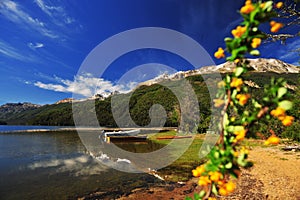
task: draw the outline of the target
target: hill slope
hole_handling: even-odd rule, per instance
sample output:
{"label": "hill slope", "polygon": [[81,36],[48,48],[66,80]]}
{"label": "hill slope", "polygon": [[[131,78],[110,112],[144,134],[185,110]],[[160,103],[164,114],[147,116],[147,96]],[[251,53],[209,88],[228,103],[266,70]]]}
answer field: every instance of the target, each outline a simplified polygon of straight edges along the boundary
{"label": "hill slope", "polygon": [[[129,94],[117,94],[122,99],[131,95],[130,101],[129,101],[130,115],[136,124],[143,126],[147,125],[150,122],[149,111],[152,105],[159,104],[165,108],[167,116],[167,120],[165,126],[177,126],[180,119],[180,107],[176,96],[167,88],[158,84],[154,84],[149,86],[141,86],[133,92]],[[4,121],[10,124],[50,125],[74,125],[72,113],[72,103],[62,103],[60,104],[56,104],[48,105],[22,110],[6,112],[2,112],[0,116],[0,121]],[[200,112],[202,116],[201,124],[207,124],[210,120],[206,117],[210,115],[211,100],[206,85],[214,81],[213,79],[204,82],[200,74],[195,76],[191,76],[187,78],[192,85],[197,96],[199,103]],[[287,81],[289,85],[299,85],[299,74],[283,74],[281,75],[273,73],[247,73],[244,78],[250,81],[260,88],[252,87],[251,92],[257,95],[262,93],[264,85],[270,82],[271,77],[284,77]],[[111,97],[104,100],[96,100],[95,102],[98,119],[101,126],[110,126],[108,127],[116,126],[111,110]]]}
{"label": "hill slope", "polygon": [[[163,106],[166,112],[167,117],[165,126],[178,126],[180,119],[181,112],[179,103],[175,95],[171,90],[159,83],[170,84],[176,84],[181,78],[175,74],[175,75],[163,78],[157,83],[157,79],[147,84],[142,84],[129,94],[115,94],[114,98],[120,99],[117,111],[118,115],[124,115],[125,111],[121,105],[126,103],[124,100],[130,98],[129,105],[130,116],[135,123],[141,126],[144,126],[150,123],[149,110],[155,104],[159,104]],[[72,103],[63,103],[41,106],[26,103],[20,104],[7,104],[0,107],[0,120],[10,124],[46,125],[74,125],[72,111]],[[288,84],[287,88],[294,90],[299,85],[299,73],[296,73],[297,67],[275,60],[258,59],[250,61],[251,65],[255,70],[249,72],[244,75],[245,83],[249,85],[253,94],[258,96],[262,94],[264,85],[269,83],[272,77],[278,78],[281,77],[286,79]],[[231,63],[226,63],[214,68],[208,67],[197,70],[182,72],[186,78],[191,84],[197,96],[199,104],[201,121],[199,129],[205,130],[210,121],[209,115],[210,115],[211,100],[207,85],[216,85],[215,80],[218,74],[211,72],[220,71],[231,72]],[[111,111],[111,97],[104,99],[95,99],[95,106],[98,119],[101,126],[113,127],[117,126]],[[210,78],[205,81],[199,72],[206,73],[210,72]],[[186,101],[186,107],[190,101]],[[88,121],[85,125],[91,125]],[[226,74],[222,72],[222,77]],[[86,108],[87,113],[90,108]],[[274,71],[282,73],[274,73]],[[80,104],[85,102],[77,102]],[[257,66],[258,62],[261,65]]]}

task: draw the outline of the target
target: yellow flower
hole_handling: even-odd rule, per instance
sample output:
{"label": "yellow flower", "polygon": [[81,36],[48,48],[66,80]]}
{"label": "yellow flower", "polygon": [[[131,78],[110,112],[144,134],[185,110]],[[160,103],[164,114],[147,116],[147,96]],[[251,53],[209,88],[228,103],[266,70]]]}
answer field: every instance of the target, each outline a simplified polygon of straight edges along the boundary
{"label": "yellow flower", "polygon": [[261,39],[259,38],[254,38],[252,41],[251,46],[254,48],[258,48],[256,47],[260,46],[261,42]]}
{"label": "yellow flower", "polygon": [[224,195],[222,196],[227,196],[228,194],[233,192],[234,191],[236,186],[235,185],[232,181],[230,181],[222,185],[221,186],[219,190],[219,194]]}
{"label": "yellow flower", "polygon": [[205,166],[203,165],[199,166],[195,169],[193,171],[192,169],[193,176],[198,177],[200,177],[203,172],[205,172]]}
{"label": "yellow flower", "polygon": [[236,78],[234,77],[231,82],[230,85],[232,87],[234,87],[238,89],[239,91],[240,89],[240,88],[243,84],[243,80],[239,78]]}
{"label": "yellow flower", "polygon": [[260,4],[260,8],[264,9],[263,8],[265,7],[266,3],[265,2]]}
{"label": "yellow flower", "polygon": [[243,146],[241,149],[241,153],[248,154],[249,154],[249,150]]}
{"label": "yellow flower", "polygon": [[220,180],[216,183],[220,186],[223,186],[225,184],[225,180],[223,179],[224,180]]}
{"label": "yellow flower", "polygon": [[244,130],[236,131],[234,133],[236,136],[236,140],[238,141],[243,140],[246,135],[247,131],[243,129]]}
{"label": "yellow flower", "polygon": [[219,194],[223,196],[227,196],[228,194],[228,190],[227,192],[226,188],[221,187],[219,190]]}
{"label": "yellow flower", "polygon": [[279,9],[283,6],[283,2],[279,2],[274,6],[278,9]]}
{"label": "yellow flower", "polygon": [[208,200],[215,200],[217,199],[213,197],[209,197]]}
{"label": "yellow flower", "polygon": [[223,58],[221,57],[225,57],[224,51],[220,46],[217,51],[217,52],[214,53],[214,56],[218,59]]}
{"label": "yellow flower", "polygon": [[265,141],[265,143],[263,144],[268,145],[271,143],[268,141],[269,140]]}
{"label": "yellow flower", "polygon": [[251,0],[246,0],[245,5],[251,5],[252,4]]}
{"label": "yellow flower", "polygon": [[213,100],[214,104],[215,107],[219,107],[223,105],[225,102],[224,100],[220,99],[215,99]]}
{"label": "yellow flower", "polygon": [[274,21],[271,21],[270,24],[271,28],[271,32],[278,32],[281,27],[282,29],[283,25],[282,23],[278,23]]}
{"label": "yellow flower", "polygon": [[277,109],[271,111],[270,114],[275,117],[285,116],[285,110],[283,108],[279,107],[275,108]]}
{"label": "yellow flower", "polygon": [[230,118],[230,121],[233,122],[236,120],[236,116],[235,118],[234,116]]}
{"label": "yellow flower", "polygon": [[242,132],[236,136],[237,141],[243,140],[245,136],[245,134],[246,133]]}
{"label": "yellow flower", "polygon": [[239,102],[241,105],[245,105],[250,97],[250,94],[237,94],[236,97],[239,101]]}
{"label": "yellow flower", "polygon": [[276,144],[274,145],[279,144],[280,140],[277,136],[273,135],[269,137],[265,143],[267,145],[272,144]]}
{"label": "yellow flower", "polygon": [[198,171],[194,169],[193,171],[192,169],[192,173],[194,177],[199,177],[201,175]]}
{"label": "yellow flower", "polygon": [[231,32],[232,34],[235,38],[239,38],[246,32],[247,28],[245,26],[241,27],[243,26],[237,26],[237,28],[231,31],[233,32]]}
{"label": "yellow flower", "polygon": [[217,182],[221,179],[222,175],[220,172],[211,172],[209,173],[210,177],[210,180],[214,182]]}
{"label": "yellow flower", "polygon": [[237,58],[237,59],[234,60],[234,63],[237,64],[241,61],[241,60]]}
{"label": "yellow flower", "polygon": [[234,157],[238,157],[239,156],[239,152],[236,151],[233,153]]}
{"label": "yellow flower", "polygon": [[285,116],[281,121],[284,126],[288,126],[292,125],[293,121],[294,121],[294,117],[292,116]]}
{"label": "yellow flower", "polygon": [[277,22],[273,21],[271,21],[270,24],[270,26],[274,26]]}
{"label": "yellow flower", "polygon": [[205,186],[211,183],[211,179],[210,181],[208,176],[201,176],[199,179],[198,185],[199,184],[201,186]]}
{"label": "yellow flower", "polygon": [[245,4],[240,10],[241,13],[244,14],[248,14],[252,12],[255,8],[252,4],[252,2],[248,0],[247,0]]}
{"label": "yellow flower", "polygon": [[229,181],[229,182],[225,184],[226,189],[229,193],[233,192],[235,188],[235,184],[231,181]]}

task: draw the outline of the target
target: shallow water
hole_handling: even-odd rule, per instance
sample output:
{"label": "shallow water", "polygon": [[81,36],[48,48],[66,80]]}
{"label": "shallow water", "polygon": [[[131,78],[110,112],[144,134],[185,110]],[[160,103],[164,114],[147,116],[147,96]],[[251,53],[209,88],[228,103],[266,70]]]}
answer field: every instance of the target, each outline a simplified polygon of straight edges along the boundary
{"label": "shallow water", "polygon": [[67,127],[53,126],[33,126],[17,125],[0,125],[0,133],[2,132],[15,131],[19,131],[24,130],[22,131],[29,130],[40,130],[42,129],[47,130],[51,130],[61,128],[65,128]]}
{"label": "shallow water", "polygon": [[[124,191],[134,187],[144,186],[151,182],[155,181],[154,178],[146,174],[134,174],[122,172],[112,169],[100,163],[90,156],[81,142],[76,132],[54,132],[50,133],[20,133],[0,134],[0,199],[76,199],[76,197],[85,195],[94,191]],[[152,151],[162,147],[159,145],[146,143],[132,144],[123,144],[124,149],[137,152]]]}

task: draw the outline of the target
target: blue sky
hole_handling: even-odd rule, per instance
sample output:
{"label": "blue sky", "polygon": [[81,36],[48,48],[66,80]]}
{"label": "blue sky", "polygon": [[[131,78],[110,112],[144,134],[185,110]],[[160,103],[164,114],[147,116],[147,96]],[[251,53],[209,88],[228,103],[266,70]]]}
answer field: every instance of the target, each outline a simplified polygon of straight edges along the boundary
{"label": "blue sky", "polygon": [[[95,77],[90,74],[77,74],[82,63],[91,50],[108,38],[114,35],[127,30],[144,27],[160,27],[175,30],[187,35],[203,46],[211,56],[219,46],[223,46],[223,37],[230,36],[230,32],[241,20],[237,12],[244,2],[235,0],[220,1],[216,0],[203,1],[191,0],[118,0],[92,0],[86,1],[72,0],[0,0],[0,21],[1,25],[0,38],[0,105],[9,102],[31,102],[40,104],[53,103],[61,99],[72,96],[72,92],[76,91],[83,95],[88,96],[93,92],[89,87],[101,85],[99,91],[110,91],[114,90],[125,91],[133,86],[134,80],[126,85],[118,85],[117,81],[122,75],[136,66],[148,63],[160,63],[178,70],[186,70],[202,66],[192,66],[185,60],[169,52],[153,49],[146,49],[130,52],[116,60],[112,64],[105,72],[102,77]],[[263,57],[280,59],[289,63],[297,64],[299,56],[295,53],[289,51],[300,46],[299,38],[288,40],[286,46],[276,43],[267,44],[260,48]],[[285,32],[295,33],[298,29],[292,28],[281,30]],[[158,75],[164,71],[156,70],[154,74]],[[218,64],[225,61],[213,60]]]}

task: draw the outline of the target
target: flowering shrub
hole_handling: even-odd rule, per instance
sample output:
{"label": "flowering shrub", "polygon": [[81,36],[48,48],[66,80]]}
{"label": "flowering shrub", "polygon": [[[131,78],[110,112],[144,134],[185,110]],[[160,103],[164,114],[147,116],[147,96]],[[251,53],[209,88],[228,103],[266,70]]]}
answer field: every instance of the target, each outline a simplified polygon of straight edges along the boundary
{"label": "flowering shrub", "polygon": [[[247,61],[244,56],[250,55],[259,57],[260,53],[257,49],[261,44],[262,40],[266,38],[265,34],[259,30],[259,25],[269,21],[271,32],[277,32],[283,25],[283,24],[270,20],[276,16],[276,9],[279,9],[284,5],[280,2],[275,5],[272,1],[252,3],[251,0],[247,0],[244,6],[240,9],[240,13],[244,21],[231,32],[233,36],[232,38],[225,38],[226,49],[219,47],[214,56],[219,59],[225,57],[225,50],[228,54],[226,60],[237,63],[233,74],[228,74],[218,85],[219,89],[216,97],[213,101],[215,107],[220,107],[222,110],[220,121],[220,125],[218,128],[220,135],[219,141],[217,143],[208,155],[208,161],[192,171],[194,177],[199,177],[199,184],[203,189],[199,194],[195,194],[195,199],[215,199],[211,196],[216,196],[221,195],[225,196],[233,192],[236,186],[230,179],[230,177],[239,178],[241,167],[251,166],[251,163],[247,160],[248,150],[240,144],[253,127],[254,123],[265,117],[268,119],[274,117],[279,120],[285,126],[290,126],[294,119],[292,116],[287,115],[286,111],[292,108],[292,103],[286,99],[287,89],[284,87],[285,83],[282,79],[272,80],[270,86],[266,87],[264,91],[264,96],[259,99],[253,98],[248,92],[248,88],[244,83],[242,76],[247,70]],[[271,129],[272,135],[266,140],[265,144],[278,144],[280,140]]]}

